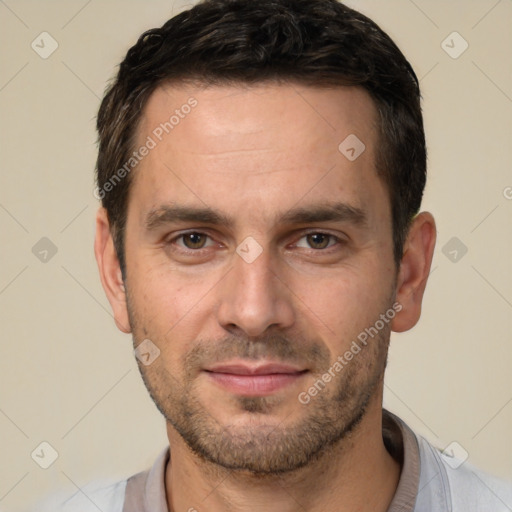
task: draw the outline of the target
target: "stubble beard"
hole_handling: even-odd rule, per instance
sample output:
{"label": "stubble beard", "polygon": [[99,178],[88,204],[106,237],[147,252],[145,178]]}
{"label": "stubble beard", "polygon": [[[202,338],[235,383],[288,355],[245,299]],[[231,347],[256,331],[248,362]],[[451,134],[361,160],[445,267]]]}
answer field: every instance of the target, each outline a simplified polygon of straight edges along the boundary
{"label": "stubble beard", "polygon": [[[330,448],[349,436],[365,416],[369,402],[377,391],[382,380],[387,356],[382,354],[365,382],[357,375],[356,364],[346,366],[336,378],[305,405],[298,405],[305,411],[303,418],[290,425],[282,424],[265,424],[264,416],[272,413],[275,409],[272,396],[236,398],[240,411],[258,418],[254,423],[222,425],[214,418],[215,411],[209,412],[198,397],[192,384],[182,386],[161,367],[156,374],[149,371],[147,366],[139,365],[144,382],[155,404],[165,418],[181,436],[190,449],[201,458],[226,469],[247,471],[261,475],[280,474],[297,470],[322,457]],[[375,337],[374,344],[384,345],[385,340]],[[361,351],[358,356],[368,359]]]}
{"label": "stubble beard", "polygon": [[[279,411],[279,401],[273,396],[251,397],[235,396],[234,400],[244,417],[250,416],[252,420],[224,425],[214,417],[216,411],[210,410],[201,401],[194,379],[199,363],[211,359],[214,353],[219,362],[233,356],[251,359],[272,358],[288,362],[297,361],[315,361],[315,371],[308,383],[308,387],[331,367],[330,355],[323,342],[309,340],[295,344],[278,333],[256,341],[231,336],[218,342],[203,340],[184,358],[179,380],[162,364],[164,353],[150,366],[138,364],[144,382],[152,399],[169,424],[179,433],[190,450],[203,460],[229,470],[248,472],[259,476],[284,474],[295,471],[321,458],[334,446],[349,438],[363,419],[372,400],[380,390],[386,365],[390,331],[387,325],[365,346],[307,405],[300,404],[296,395],[288,399],[297,401],[301,418],[289,425],[284,417],[280,423],[265,421],[265,417]],[[130,310],[130,321],[133,329],[135,347],[142,339],[135,313]],[[153,339],[162,351],[172,350],[172,339],[161,343]],[[309,347],[306,352],[296,347]]]}

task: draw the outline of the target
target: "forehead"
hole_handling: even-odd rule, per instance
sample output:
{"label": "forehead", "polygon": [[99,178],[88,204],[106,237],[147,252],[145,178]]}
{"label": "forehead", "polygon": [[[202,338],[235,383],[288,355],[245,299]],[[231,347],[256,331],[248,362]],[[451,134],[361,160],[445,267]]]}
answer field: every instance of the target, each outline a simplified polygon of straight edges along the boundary
{"label": "forehead", "polygon": [[248,144],[253,143],[256,147],[264,141],[280,142],[273,137],[273,129],[278,129],[282,140],[291,143],[295,140],[300,145],[299,135],[305,135],[313,141],[332,137],[335,143],[343,133],[349,131],[371,138],[376,127],[377,115],[373,100],[364,89],[356,87],[309,87],[296,84],[279,84],[270,82],[255,85],[217,86],[201,87],[169,84],[158,87],[150,97],[144,109],[138,133],[139,137],[154,132],[160,125],[170,121],[174,135],[187,131],[194,131],[197,137],[200,126],[201,138],[196,137],[191,143],[218,152],[223,149],[219,144],[227,145],[242,140]]}
{"label": "forehead", "polygon": [[132,193],[146,210],[171,202],[201,203],[234,211],[252,205],[260,210],[290,207],[301,201],[306,204],[308,199],[319,198],[339,200],[341,195],[351,196],[353,205],[361,208],[372,201],[382,184],[375,170],[375,149],[377,142],[377,113],[373,100],[364,90],[355,87],[321,88],[307,87],[296,84],[278,84],[268,83],[255,86],[214,86],[206,87],[178,85],[161,86],[151,96],[145,107],[137,135],[139,146],[151,142],[152,148],[136,168]]}

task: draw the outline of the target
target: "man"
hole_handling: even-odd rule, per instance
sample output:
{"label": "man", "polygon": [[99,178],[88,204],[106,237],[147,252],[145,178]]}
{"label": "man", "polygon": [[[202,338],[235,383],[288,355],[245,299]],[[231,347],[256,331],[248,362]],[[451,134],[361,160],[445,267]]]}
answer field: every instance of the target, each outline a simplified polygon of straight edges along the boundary
{"label": "man", "polygon": [[101,278],[119,329],[132,335],[141,373],[149,392],[166,421],[169,444],[151,470],[90,495],[84,503],[69,501],[64,510],[141,511],[403,511],[512,511],[512,487],[465,464],[458,469],[394,415],[382,409],[383,379],[391,331],[407,331],[417,323],[435,244],[435,221],[428,212],[419,213],[426,172],[426,155],[418,82],[413,70],[394,43],[371,20],[333,0],[207,0],[169,20],[162,28],[147,31],[128,53],[99,110],[98,196],[103,202],[98,213],[95,250]]}

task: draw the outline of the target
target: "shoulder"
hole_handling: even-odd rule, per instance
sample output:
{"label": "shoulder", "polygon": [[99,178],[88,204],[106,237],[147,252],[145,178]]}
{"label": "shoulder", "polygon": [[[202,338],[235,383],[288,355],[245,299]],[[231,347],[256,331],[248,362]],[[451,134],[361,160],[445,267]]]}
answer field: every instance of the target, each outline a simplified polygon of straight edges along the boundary
{"label": "shoulder", "polygon": [[454,512],[479,512],[483,510],[491,510],[495,512],[510,512],[512,508],[512,483],[500,479],[478,469],[455,455],[443,453],[421,437],[417,436],[420,447],[421,459],[421,472],[429,475],[430,483],[424,482],[424,485],[433,486],[433,492],[445,494],[447,503],[451,504],[450,510]]}
{"label": "shoulder", "polygon": [[510,512],[512,509],[512,483],[500,479],[478,469],[466,462],[457,467],[453,465],[454,459],[445,455],[439,455],[444,464],[449,482],[454,511],[461,510],[467,511],[474,510],[491,510],[494,512]]}
{"label": "shoulder", "polygon": [[122,512],[125,505],[139,503],[141,499],[145,499],[148,487],[151,494],[148,504],[156,506],[149,507],[150,510],[165,510],[165,468],[170,455],[169,447],[166,447],[157,458],[151,470],[144,471],[136,474],[127,479],[116,482],[95,481],[76,491],[70,496],[54,496],[38,507],[36,512]]}
{"label": "shoulder", "polygon": [[126,480],[115,483],[106,485],[98,482],[92,483],[77,491],[72,495],[65,498],[56,496],[46,501],[38,510],[38,512],[98,512],[99,509],[103,512],[122,512],[124,501],[126,485]]}

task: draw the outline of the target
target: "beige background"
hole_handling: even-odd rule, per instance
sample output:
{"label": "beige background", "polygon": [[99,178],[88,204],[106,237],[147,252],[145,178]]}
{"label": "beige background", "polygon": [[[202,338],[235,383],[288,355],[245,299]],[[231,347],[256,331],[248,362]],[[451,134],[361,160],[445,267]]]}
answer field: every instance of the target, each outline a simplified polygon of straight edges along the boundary
{"label": "beige background", "polygon": [[[130,337],[117,332],[99,281],[93,257],[93,223],[97,202],[93,196],[93,170],[95,159],[94,119],[105,85],[129,46],[143,30],[162,24],[186,3],[166,1],[72,1],[0,0],[0,46],[4,52],[0,72],[1,146],[0,218],[1,234],[0,301],[2,343],[0,361],[0,511],[20,511],[55,489],[75,491],[95,478],[123,478],[149,465],[166,442],[163,420],[146,394],[132,355]],[[374,18],[398,42],[421,78],[428,143],[430,179],[423,205],[437,217],[439,238],[421,323],[411,332],[393,337],[386,386],[385,406],[402,416],[410,425],[442,449],[455,440],[469,453],[469,462],[512,480],[512,228],[512,128],[512,2],[508,0],[353,0],[348,3]],[[51,444],[60,456],[46,471],[32,460],[31,453],[43,440]],[[60,46],[51,56],[43,60],[30,46],[42,31],[48,31]],[[450,58],[440,44],[455,30],[470,44],[458,59]],[[44,236],[59,249],[46,263],[39,260],[31,249]],[[442,248],[455,236],[469,249],[453,263],[453,247]]]}

